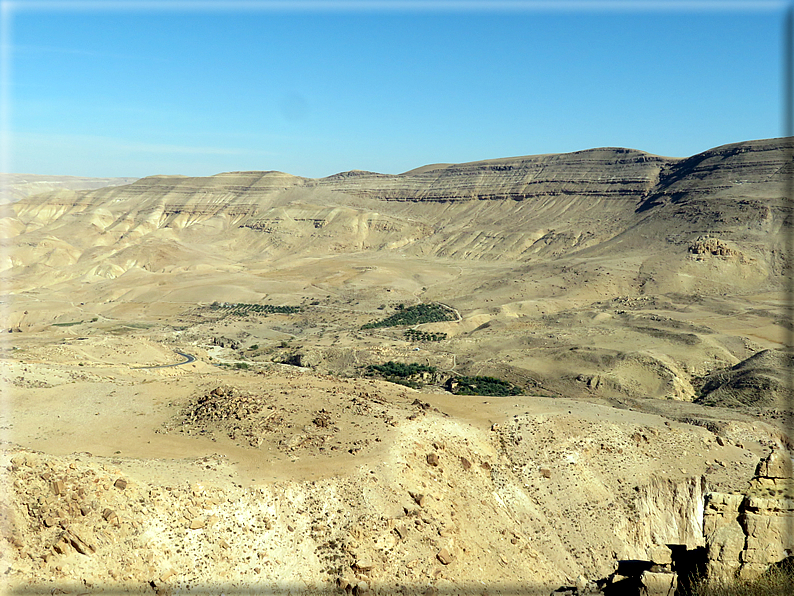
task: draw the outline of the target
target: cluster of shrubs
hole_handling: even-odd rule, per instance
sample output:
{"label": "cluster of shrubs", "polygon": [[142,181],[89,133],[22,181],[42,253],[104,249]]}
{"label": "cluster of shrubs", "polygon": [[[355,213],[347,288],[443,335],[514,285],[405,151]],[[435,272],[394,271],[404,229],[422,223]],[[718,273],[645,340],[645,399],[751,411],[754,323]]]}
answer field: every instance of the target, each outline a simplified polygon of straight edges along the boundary
{"label": "cluster of shrubs", "polygon": [[441,341],[447,339],[447,334],[443,332],[426,332],[418,330],[409,329],[404,332],[405,338],[412,341]]}
{"label": "cluster of shrubs", "polygon": [[453,379],[449,384],[453,393],[460,395],[506,396],[515,395],[519,395],[523,392],[519,388],[506,381],[496,378],[488,376],[462,376]]}
{"label": "cluster of shrubs", "polygon": [[253,313],[268,314],[280,313],[281,314],[293,314],[301,311],[301,306],[264,305],[243,303],[223,303],[213,302],[209,307],[214,310],[225,309],[229,314],[241,316]]}
{"label": "cluster of shrubs", "polygon": [[422,304],[406,307],[400,303],[393,315],[379,321],[373,321],[362,326],[362,329],[369,329],[398,326],[403,325],[414,325],[422,323],[445,321],[452,321],[456,320],[454,313],[448,308],[438,304]]}
{"label": "cluster of shrubs", "polygon": [[[85,322],[86,321],[81,320],[79,321],[70,322],[62,323],[52,323],[52,326],[61,327],[69,327],[81,324]],[[89,322],[93,323],[94,322],[98,321],[98,317],[93,317]]]}
{"label": "cluster of shrubs", "polygon": [[[522,390],[508,382],[497,378],[486,376],[462,376],[449,378],[445,384],[446,388],[456,395],[504,396],[520,395]],[[379,365],[368,365],[367,374],[379,374],[387,381],[416,388],[422,385],[415,377],[423,372],[433,374],[437,372],[437,367],[415,363],[408,364],[400,362],[390,361]]]}
{"label": "cluster of shrubs", "polygon": [[384,376],[391,376],[403,378],[409,377],[413,375],[425,372],[432,373],[436,372],[436,367],[415,363],[408,364],[399,362],[390,361],[380,365],[368,365],[367,370],[371,372],[377,372]]}
{"label": "cluster of shrubs", "polygon": [[231,363],[221,362],[216,365],[223,368],[229,368],[237,370],[247,370],[250,368],[249,364],[242,362]]}
{"label": "cluster of shrubs", "polygon": [[380,365],[369,365],[366,371],[370,374],[378,373],[387,381],[415,388],[417,388],[422,384],[410,378],[418,374],[425,373],[433,374],[437,371],[436,367],[422,364],[414,363],[407,364],[399,362],[390,361]]}

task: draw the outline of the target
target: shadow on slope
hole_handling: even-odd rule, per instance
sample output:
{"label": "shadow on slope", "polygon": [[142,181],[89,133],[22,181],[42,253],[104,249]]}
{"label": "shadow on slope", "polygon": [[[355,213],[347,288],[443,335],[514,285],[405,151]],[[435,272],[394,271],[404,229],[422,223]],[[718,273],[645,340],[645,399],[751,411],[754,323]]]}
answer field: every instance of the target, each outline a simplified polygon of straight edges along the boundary
{"label": "shadow on slope", "polygon": [[712,406],[736,407],[741,406],[784,407],[793,396],[786,379],[786,369],[794,365],[794,359],[777,350],[763,350],[728,369],[715,372],[705,377],[699,396],[695,403]]}

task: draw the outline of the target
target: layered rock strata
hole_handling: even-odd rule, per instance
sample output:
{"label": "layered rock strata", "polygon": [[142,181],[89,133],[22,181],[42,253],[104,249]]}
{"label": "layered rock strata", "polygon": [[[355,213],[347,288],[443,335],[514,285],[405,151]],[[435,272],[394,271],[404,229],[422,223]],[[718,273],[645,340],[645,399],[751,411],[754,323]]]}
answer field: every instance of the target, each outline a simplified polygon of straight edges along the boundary
{"label": "layered rock strata", "polygon": [[729,580],[735,577],[752,578],[762,573],[772,565],[786,559],[794,550],[794,481],[792,477],[792,462],[790,454],[782,449],[777,449],[761,462],[746,494],[709,493],[706,499],[704,522],[708,562],[707,573],[711,581]]}

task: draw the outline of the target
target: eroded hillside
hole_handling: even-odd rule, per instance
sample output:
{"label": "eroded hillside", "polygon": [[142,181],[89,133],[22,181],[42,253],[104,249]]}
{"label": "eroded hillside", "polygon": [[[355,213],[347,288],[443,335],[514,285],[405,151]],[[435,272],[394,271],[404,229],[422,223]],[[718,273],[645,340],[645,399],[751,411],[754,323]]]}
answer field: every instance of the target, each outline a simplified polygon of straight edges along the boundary
{"label": "eroded hillside", "polygon": [[426,593],[428,589],[475,593],[576,586],[580,592],[603,589],[619,560],[642,559],[664,543],[692,549],[704,547],[703,504],[707,492],[738,493],[745,489],[761,456],[790,442],[783,427],[790,397],[782,352],[787,331],[784,286],[783,199],[794,143],[788,138],[731,144],[688,158],[667,158],[616,148],[422,167],[399,175],[354,171],[314,180],[277,172],[232,172],[204,178],[153,176],[119,187],[43,193],[3,206],[3,380],[10,396],[2,414],[8,475],[5,556],[15,587],[113,586],[127,590],[290,589]]}

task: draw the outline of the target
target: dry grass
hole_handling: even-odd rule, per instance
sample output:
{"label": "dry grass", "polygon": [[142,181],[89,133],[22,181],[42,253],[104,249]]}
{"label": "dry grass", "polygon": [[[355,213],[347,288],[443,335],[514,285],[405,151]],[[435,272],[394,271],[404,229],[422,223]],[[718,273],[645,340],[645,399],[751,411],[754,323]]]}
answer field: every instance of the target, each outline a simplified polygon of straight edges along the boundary
{"label": "dry grass", "polygon": [[705,581],[695,584],[689,596],[791,596],[794,592],[794,561],[791,557],[770,568],[758,577],[750,579],[738,579],[731,581]]}

